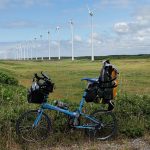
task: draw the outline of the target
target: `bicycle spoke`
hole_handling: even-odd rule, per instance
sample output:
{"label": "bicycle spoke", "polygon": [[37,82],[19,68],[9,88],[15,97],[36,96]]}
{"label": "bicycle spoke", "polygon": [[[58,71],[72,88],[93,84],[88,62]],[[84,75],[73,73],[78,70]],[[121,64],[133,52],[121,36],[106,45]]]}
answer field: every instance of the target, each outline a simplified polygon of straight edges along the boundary
{"label": "bicycle spoke", "polygon": [[[105,140],[111,137],[115,134],[116,130],[116,126],[115,119],[114,115],[110,112],[109,112],[99,110],[95,112],[91,115],[91,116],[95,118],[97,120],[99,120],[99,124],[95,124],[95,130],[87,129],[86,130],[86,131],[90,137],[94,137],[100,140]],[[94,122],[90,121],[91,123],[89,124],[91,124]]]}
{"label": "bicycle spoke", "polygon": [[38,123],[37,126],[33,127],[33,125],[37,117],[38,113],[37,109],[32,111],[28,111],[30,112],[25,113],[18,119],[16,128],[17,132],[22,139],[29,142],[34,142],[44,140],[48,135],[51,128],[51,123],[47,115],[43,113],[41,117],[41,119]]}

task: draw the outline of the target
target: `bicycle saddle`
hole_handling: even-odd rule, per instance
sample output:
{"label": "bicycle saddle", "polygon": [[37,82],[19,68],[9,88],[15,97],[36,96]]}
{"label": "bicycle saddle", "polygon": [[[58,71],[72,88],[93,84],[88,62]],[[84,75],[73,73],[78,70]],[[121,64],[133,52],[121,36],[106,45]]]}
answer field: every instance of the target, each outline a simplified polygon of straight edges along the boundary
{"label": "bicycle saddle", "polygon": [[82,78],[81,81],[85,81],[84,80],[88,82],[97,83],[98,82],[98,78]]}

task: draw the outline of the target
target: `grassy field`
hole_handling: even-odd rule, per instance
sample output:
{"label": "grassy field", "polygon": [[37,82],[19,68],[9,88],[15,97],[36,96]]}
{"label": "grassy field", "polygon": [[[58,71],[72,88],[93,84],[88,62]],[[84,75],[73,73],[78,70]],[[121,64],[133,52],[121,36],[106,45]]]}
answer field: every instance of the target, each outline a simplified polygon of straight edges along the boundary
{"label": "grassy field", "polygon": [[[46,72],[51,78],[55,84],[56,88],[54,93],[50,96],[53,99],[57,98],[60,99],[69,99],[75,101],[79,101],[82,95],[82,93],[86,85],[86,84],[81,82],[80,79],[84,77],[98,77],[99,75],[100,70],[101,66],[101,61],[89,62],[91,61],[83,60],[77,60],[73,62],[69,60],[65,60],[61,61],[51,61],[37,62],[25,61],[27,62],[21,61],[1,61],[0,64],[0,70],[11,74],[16,77],[19,81],[20,84],[28,88],[31,84],[32,78],[34,73],[39,73],[42,71]],[[115,59],[111,61],[118,69],[120,73],[119,82],[119,91],[128,93],[137,94],[141,94],[141,95],[150,93],[150,79],[149,81],[150,73],[150,59],[129,59],[115,60]]]}
{"label": "grassy field", "polygon": [[[15,131],[15,121],[21,113],[28,109],[32,109],[37,107],[36,105],[32,105],[27,103],[26,98],[26,88],[29,88],[31,86],[32,78],[34,73],[39,73],[42,71],[46,72],[51,78],[55,84],[56,87],[54,91],[49,97],[50,102],[56,99],[61,99],[77,103],[80,101],[83,92],[86,86],[86,82],[81,82],[80,78],[87,77],[93,78],[99,76],[100,70],[102,66],[101,60],[97,60],[93,62],[85,59],[72,61],[65,59],[67,60],[53,61],[0,61],[0,71],[6,74],[16,78],[21,86],[12,85],[0,84],[0,137],[2,137],[0,141],[0,146],[4,149],[9,149],[16,142]],[[135,59],[131,58],[129,59],[125,58],[123,59],[112,59],[111,62],[113,64],[117,67],[120,73],[119,78],[118,96],[116,102],[116,108],[115,110],[119,125],[119,132],[124,135],[128,137],[135,137],[142,136],[147,132],[149,136],[150,126],[150,119],[149,115],[150,111],[150,79],[150,58],[137,58]],[[53,144],[57,141],[62,142],[67,142],[64,140],[66,135],[62,135],[59,133],[48,140]],[[67,143],[71,141],[82,140],[83,136],[79,139],[78,134],[73,139],[71,135]],[[53,120],[57,120],[56,125],[61,121],[61,117]],[[57,127],[58,129],[61,127]]]}

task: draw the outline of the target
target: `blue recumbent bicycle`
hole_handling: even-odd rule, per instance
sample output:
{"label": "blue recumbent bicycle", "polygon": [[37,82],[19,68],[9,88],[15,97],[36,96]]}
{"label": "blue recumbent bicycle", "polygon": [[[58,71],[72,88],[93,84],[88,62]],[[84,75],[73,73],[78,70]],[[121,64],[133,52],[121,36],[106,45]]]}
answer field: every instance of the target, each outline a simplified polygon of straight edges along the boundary
{"label": "blue recumbent bicycle", "polygon": [[[26,112],[21,115],[17,121],[16,126],[16,132],[19,136],[22,139],[29,142],[34,142],[43,140],[47,138],[50,134],[52,129],[51,124],[51,120],[49,116],[43,111],[48,110],[54,110],[63,113],[68,116],[68,121],[71,123],[67,124],[72,128],[83,129],[87,132],[85,132],[88,136],[93,137],[99,140],[105,140],[115,135],[117,129],[117,125],[115,117],[112,111],[104,110],[99,110],[101,109],[94,111],[91,115],[83,113],[83,107],[86,101],[86,97],[88,89],[94,84],[98,84],[98,79],[84,78],[81,80],[87,81],[88,85],[84,92],[83,96],[80,102],[79,107],[76,111],[70,111],[67,104],[64,103],[59,101],[55,101],[56,106],[46,102],[48,98],[49,93],[53,92],[54,84],[49,77],[45,74],[41,72],[41,76],[35,75],[33,79],[33,83],[29,91],[28,92],[28,102],[30,103],[34,103],[41,104],[40,108],[37,110],[31,110]],[[84,124],[80,124],[80,119],[81,117],[87,120]]]}

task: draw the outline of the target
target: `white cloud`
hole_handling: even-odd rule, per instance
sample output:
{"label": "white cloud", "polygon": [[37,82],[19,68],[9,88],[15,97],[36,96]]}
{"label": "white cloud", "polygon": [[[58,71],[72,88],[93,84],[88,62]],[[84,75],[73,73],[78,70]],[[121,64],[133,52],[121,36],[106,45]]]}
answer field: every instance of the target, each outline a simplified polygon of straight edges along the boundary
{"label": "white cloud", "polygon": [[53,46],[58,46],[58,42],[56,41],[51,41],[51,44],[55,45]]}
{"label": "white cloud", "polygon": [[149,5],[147,6],[141,6],[140,8],[136,9],[136,10],[133,14],[133,20],[132,22],[128,22],[129,27],[130,25],[131,31],[137,32],[136,31],[142,30],[146,28],[149,28],[150,26],[150,7]]}
{"label": "white cloud", "polygon": [[[104,41],[103,37],[101,37],[101,35],[99,33],[95,32],[93,34],[93,43],[96,45],[102,44]],[[88,38],[87,43],[89,45],[91,45],[91,33]]]}
{"label": "white cloud", "polygon": [[136,10],[133,14],[133,15],[137,21],[138,20],[141,21],[142,20],[146,20],[144,19],[149,20],[150,20],[150,5],[146,5],[142,6],[140,8],[136,9]]}
{"label": "white cloud", "polygon": [[137,38],[137,40],[142,41],[144,40],[144,37],[143,36],[139,36],[135,38]]}
{"label": "white cloud", "polygon": [[114,26],[114,30],[118,33],[120,34],[121,32],[121,34],[129,32],[129,27],[128,23],[124,22],[118,22],[120,23],[116,23]]}
{"label": "white cloud", "polygon": [[150,43],[149,45],[150,37],[150,7],[145,6],[140,8],[134,13],[132,20],[133,21],[127,22],[118,22],[114,24],[114,30],[117,34],[116,37],[117,41],[114,46],[114,48],[124,49],[125,50],[129,53],[149,53],[150,55]]}
{"label": "white cloud", "polygon": [[75,41],[78,42],[82,42],[82,40],[81,36],[77,35],[75,35],[74,38]]}
{"label": "white cloud", "polygon": [[99,39],[99,34],[95,32],[93,34],[93,38],[95,39]]}
{"label": "white cloud", "polygon": [[94,32],[93,35],[93,39],[95,44],[102,44],[103,42],[104,41],[102,36],[98,33]]}

